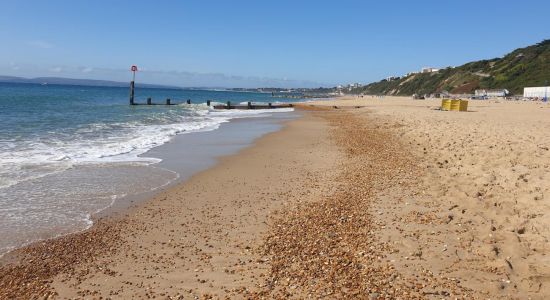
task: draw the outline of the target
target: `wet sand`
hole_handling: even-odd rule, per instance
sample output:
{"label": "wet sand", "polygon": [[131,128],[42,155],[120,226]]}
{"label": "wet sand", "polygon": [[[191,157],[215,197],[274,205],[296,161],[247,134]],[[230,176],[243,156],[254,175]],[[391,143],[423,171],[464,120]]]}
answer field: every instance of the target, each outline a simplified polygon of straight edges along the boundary
{"label": "wet sand", "polygon": [[[192,177],[186,182],[158,195],[122,216],[101,220],[89,231],[34,245],[15,252],[5,259],[20,260],[14,265],[3,265],[0,298],[36,295],[55,295],[60,298],[75,297],[114,297],[121,298],[162,296],[187,297],[209,295],[242,295],[247,289],[259,287],[263,282],[261,275],[269,268],[264,256],[257,251],[267,230],[267,216],[290,199],[311,197],[323,191],[317,189],[313,176],[330,174],[335,151],[326,137],[327,126],[313,117],[289,122],[284,129],[259,139],[254,146],[222,159],[216,166]],[[326,149],[325,153],[313,149]]]}
{"label": "wet sand", "polygon": [[0,298],[40,296],[64,298],[94,297],[113,298],[295,298],[436,299],[447,298],[504,299],[547,298],[550,290],[547,205],[549,149],[550,107],[534,103],[497,103],[493,101],[471,103],[471,112],[465,113],[436,111],[437,102],[392,98],[343,99],[304,104],[303,117],[287,122],[283,130],[263,136],[251,147],[223,159],[215,166],[168,190],[121,216],[102,220],[89,231],[27,247],[6,258],[13,261],[1,267]]}

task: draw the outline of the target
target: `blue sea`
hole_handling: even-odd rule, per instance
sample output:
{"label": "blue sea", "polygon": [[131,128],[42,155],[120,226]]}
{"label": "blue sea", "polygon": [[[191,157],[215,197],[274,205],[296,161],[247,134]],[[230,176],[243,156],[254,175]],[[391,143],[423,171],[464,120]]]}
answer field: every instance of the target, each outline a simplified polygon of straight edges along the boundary
{"label": "blue sea", "polygon": [[[147,151],[171,141],[176,136],[188,133],[213,131],[233,119],[267,117],[274,114],[287,113],[293,109],[272,110],[216,111],[206,105],[206,101],[210,99],[213,103],[280,102],[295,102],[296,99],[272,98],[270,93],[175,89],[136,88],[136,103],[145,103],[148,97],[152,97],[154,103],[163,103],[167,97],[179,105],[128,106],[129,88],[0,83],[0,255],[19,246],[35,241],[85,229],[92,224],[92,216],[113,204],[117,199],[128,195],[151,191],[165,186],[179,177],[177,171],[156,167],[161,158],[144,155]],[[185,103],[188,98],[193,102],[189,105]]]}

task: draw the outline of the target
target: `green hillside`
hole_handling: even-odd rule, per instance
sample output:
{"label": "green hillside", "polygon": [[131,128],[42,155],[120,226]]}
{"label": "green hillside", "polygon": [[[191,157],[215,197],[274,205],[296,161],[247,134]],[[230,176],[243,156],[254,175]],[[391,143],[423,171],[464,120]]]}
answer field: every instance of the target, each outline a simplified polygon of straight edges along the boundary
{"label": "green hillside", "polygon": [[455,68],[448,68],[432,73],[419,73],[406,76],[390,81],[384,80],[361,87],[353,89],[351,93],[398,95],[427,94],[436,93],[447,91],[451,93],[473,93],[475,89],[507,89],[514,94],[522,94],[525,86],[543,86],[546,80],[550,81],[550,39],[534,45],[517,49],[501,58],[471,62]]}

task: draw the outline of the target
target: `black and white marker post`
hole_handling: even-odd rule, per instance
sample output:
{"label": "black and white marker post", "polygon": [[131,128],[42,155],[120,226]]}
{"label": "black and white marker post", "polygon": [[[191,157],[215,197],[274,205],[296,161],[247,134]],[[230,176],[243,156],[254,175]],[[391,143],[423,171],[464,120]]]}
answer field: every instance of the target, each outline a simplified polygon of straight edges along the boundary
{"label": "black and white marker post", "polygon": [[129,99],[130,101],[130,105],[134,105],[134,96],[135,78],[135,74],[137,70],[138,70],[136,65],[133,65],[131,68],[132,73],[133,71],[133,76],[132,80],[130,84],[130,95]]}

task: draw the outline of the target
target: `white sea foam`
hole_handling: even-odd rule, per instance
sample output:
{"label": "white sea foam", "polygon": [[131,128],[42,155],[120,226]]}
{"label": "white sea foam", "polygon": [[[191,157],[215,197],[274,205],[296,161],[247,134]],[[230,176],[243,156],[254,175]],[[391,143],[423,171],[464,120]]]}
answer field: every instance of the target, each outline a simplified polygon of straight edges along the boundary
{"label": "white sea foam", "polygon": [[[269,110],[216,110],[198,105],[190,108],[196,110],[194,115],[185,117],[180,123],[170,124],[132,124],[118,135],[107,134],[101,138],[92,140],[76,138],[67,142],[48,140],[36,140],[19,147],[12,147],[12,151],[0,153],[0,184],[5,185],[0,190],[0,228],[6,229],[4,239],[0,241],[0,257],[9,250],[46,238],[50,238],[86,229],[93,225],[91,216],[113,205],[117,199],[129,195],[150,192],[161,188],[177,179],[180,174],[150,164],[161,160],[139,155],[154,147],[167,142],[176,135],[191,132],[215,130],[223,123],[236,118],[246,118],[270,115],[279,112],[289,112],[293,109]],[[94,124],[92,129],[80,130],[80,134],[89,130],[110,130],[109,126]]]}
{"label": "white sea foam", "polygon": [[[288,104],[288,102],[275,101],[271,102],[270,103],[274,105],[283,104]],[[264,102],[257,102],[251,101],[251,104],[254,105],[265,105],[268,103]],[[241,105],[247,105],[248,103],[248,101],[238,103]]]}
{"label": "white sea foam", "polygon": [[[36,180],[23,182],[17,185],[8,188],[0,189],[0,226],[3,230],[3,239],[0,239],[0,256],[5,252],[17,246],[25,245],[34,241],[58,236],[89,228],[93,223],[91,216],[111,206],[119,199],[126,196],[157,190],[179,178],[179,173],[154,166],[142,166],[132,163],[119,163],[113,164],[81,166],[49,176],[45,176]],[[139,181],[139,185],[131,184]]]}
{"label": "white sea foam", "polygon": [[[38,178],[66,170],[76,165],[95,163],[122,162],[137,162],[145,164],[157,163],[161,159],[139,156],[152,148],[163,144],[171,140],[175,135],[193,132],[215,130],[223,123],[236,118],[245,118],[267,116],[276,113],[293,111],[293,108],[254,110],[215,110],[203,104],[192,104],[185,107],[194,114],[187,116],[183,116],[180,122],[167,124],[145,124],[137,122],[132,122],[116,124],[91,124],[87,127],[76,130],[77,135],[67,140],[51,139],[42,137],[16,145],[13,141],[6,145],[0,145],[5,150],[0,152],[0,189],[28,180]],[[96,133],[93,139],[86,138],[85,134]],[[117,127],[116,131],[111,128]]]}

